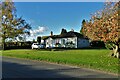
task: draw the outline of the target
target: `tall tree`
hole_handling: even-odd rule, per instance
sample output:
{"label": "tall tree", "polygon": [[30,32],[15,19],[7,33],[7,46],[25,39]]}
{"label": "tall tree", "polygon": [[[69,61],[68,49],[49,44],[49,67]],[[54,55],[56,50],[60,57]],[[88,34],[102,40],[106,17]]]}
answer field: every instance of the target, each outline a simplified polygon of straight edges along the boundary
{"label": "tall tree", "polygon": [[84,18],[82,22],[82,26],[80,32],[82,35],[83,33],[82,32],[82,28],[84,28],[86,23],[85,19]]}
{"label": "tall tree", "polygon": [[[1,36],[2,32],[1,22],[2,20],[2,15],[0,15],[0,48],[2,48],[2,34]],[[2,3],[0,3],[0,14],[2,14]]]}
{"label": "tall tree", "polygon": [[1,24],[2,32],[2,36],[3,50],[5,47],[5,40],[10,38],[15,39],[13,38],[17,37],[22,34],[29,34],[29,30],[31,29],[30,25],[26,23],[26,21],[21,18],[23,17],[17,18],[16,11],[16,9],[13,2],[10,0],[4,0],[6,1],[2,3],[2,26]]}
{"label": "tall tree", "polygon": [[[120,57],[120,53],[119,50],[120,52],[119,48],[120,50],[119,44],[120,46],[120,29],[119,31],[120,25],[119,26],[120,20],[120,2],[115,3],[111,2],[107,2],[106,4],[105,2],[105,6],[103,10],[97,12],[92,16],[90,21],[85,24],[84,25],[82,29],[82,33],[86,36],[88,37],[92,40],[99,40],[104,41],[104,42],[109,44],[111,46],[112,46],[113,50],[112,56],[119,58]],[[108,43],[112,43],[112,45],[111,44]]]}
{"label": "tall tree", "polygon": [[41,43],[41,36],[38,36],[37,39],[37,41],[40,45]]}

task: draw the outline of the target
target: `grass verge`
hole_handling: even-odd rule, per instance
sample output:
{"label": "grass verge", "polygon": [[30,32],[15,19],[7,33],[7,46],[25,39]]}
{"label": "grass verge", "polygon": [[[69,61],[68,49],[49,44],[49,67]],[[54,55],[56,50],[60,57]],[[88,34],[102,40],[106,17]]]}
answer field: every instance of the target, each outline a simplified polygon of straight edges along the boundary
{"label": "grass verge", "polygon": [[0,50],[0,56],[2,56],[2,50]]}
{"label": "grass verge", "polygon": [[88,68],[99,70],[105,71],[107,72],[118,73],[118,61],[119,63],[118,59],[108,56],[110,52],[109,50],[103,49],[99,50],[101,49],[96,49],[92,50],[72,50],[56,51],[49,51],[33,50],[7,50],[2,52],[2,56],[6,56],[19,58],[23,58],[35,60],[41,60],[50,62],[54,62],[60,64],[66,64],[78,66]]}

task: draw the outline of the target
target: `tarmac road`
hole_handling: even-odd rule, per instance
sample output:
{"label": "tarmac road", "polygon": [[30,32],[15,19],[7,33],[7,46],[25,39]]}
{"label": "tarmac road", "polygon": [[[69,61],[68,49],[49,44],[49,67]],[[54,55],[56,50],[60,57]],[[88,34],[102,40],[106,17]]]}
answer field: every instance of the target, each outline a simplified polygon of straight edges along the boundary
{"label": "tarmac road", "polygon": [[117,75],[105,73],[103,72],[93,70],[82,68],[70,66],[57,64],[49,63],[48,62],[36,61],[24,59],[22,59],[3,57],[2,60],[2,76],[3,80],[5,78],[109,78],[108,80],[111,78],[114,79],[116,78],[117,80],[118,76]]}

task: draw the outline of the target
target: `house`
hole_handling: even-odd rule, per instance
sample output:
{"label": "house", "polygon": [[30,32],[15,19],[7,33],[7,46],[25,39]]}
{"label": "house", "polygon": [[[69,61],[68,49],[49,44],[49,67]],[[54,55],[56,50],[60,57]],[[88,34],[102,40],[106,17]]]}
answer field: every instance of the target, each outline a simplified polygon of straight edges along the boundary
{"label": "house", "polygon": [[89,47],[90,43],[89,44],[89,39],[84,37],[83,35],[77,32],[71,31],[68,32],[60,35],[53,35],[53,33],[52,31],[50,36],[43,36],[42,39],[44,40],[44,44],[47,45],[44,47],[49,48],[53,48],[57,47],[62,48],[82,48]]}

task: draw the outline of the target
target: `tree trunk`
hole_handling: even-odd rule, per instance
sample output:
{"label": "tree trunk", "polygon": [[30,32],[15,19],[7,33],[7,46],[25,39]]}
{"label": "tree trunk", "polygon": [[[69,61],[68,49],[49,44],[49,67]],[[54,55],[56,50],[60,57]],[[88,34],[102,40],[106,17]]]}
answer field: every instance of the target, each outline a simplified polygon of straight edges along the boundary
{"label": "tree trunk", "polygon": [[112,55],[113,57],[120,58],[120,53],[119,48],[120,50],[119,45],[115,45],[115,48],[113,48],[113,52]]}
{"label": "tree trunk", "polygon": [[2,38],[2,48],[4,51],[6,47],[5,44],[5,38]]}
{"label": "tree trunk", "polygon": [[2,48],[4,51],[5,49],[5,43],[3,41]]}

